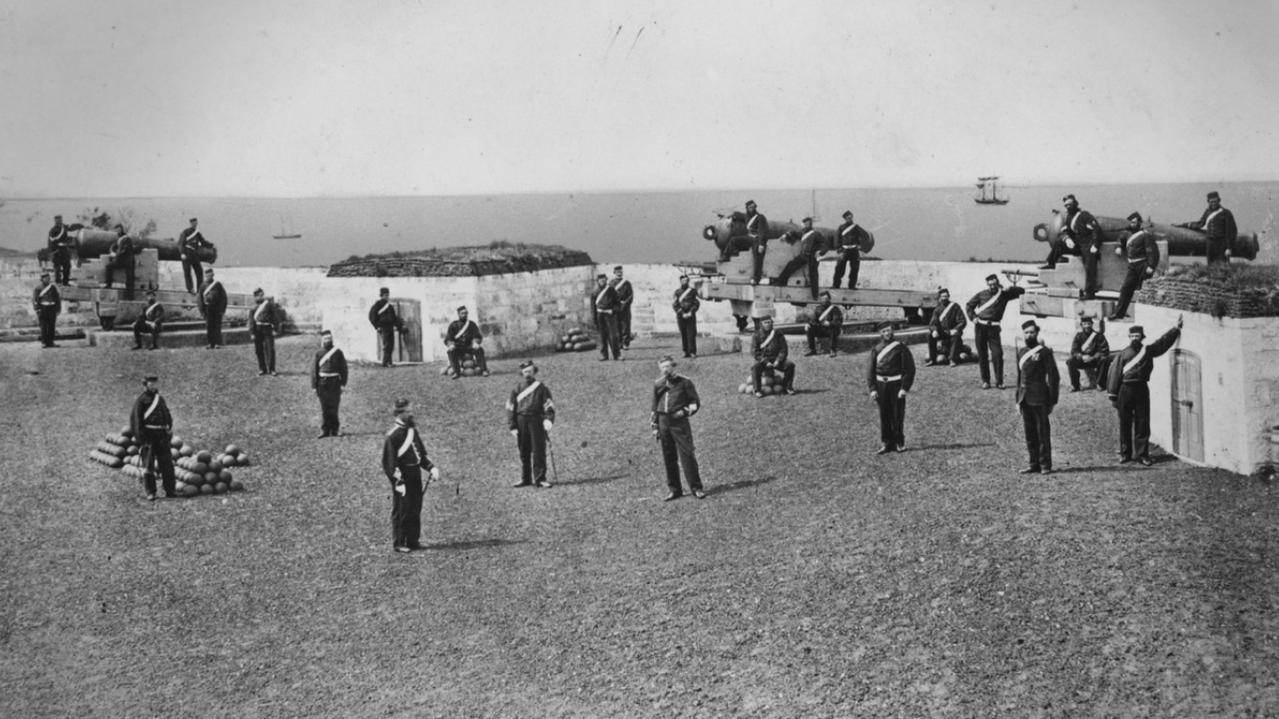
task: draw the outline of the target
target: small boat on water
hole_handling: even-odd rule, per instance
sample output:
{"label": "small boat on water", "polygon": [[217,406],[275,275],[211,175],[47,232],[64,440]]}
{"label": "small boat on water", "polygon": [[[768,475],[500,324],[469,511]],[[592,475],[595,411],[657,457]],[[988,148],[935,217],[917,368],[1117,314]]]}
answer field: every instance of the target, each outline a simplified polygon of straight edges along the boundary
{"label": "small boat on water", "polygon": [[281,228],[279,233],[272,235],[272,238],[277,240],[292,239],[300,239],[303,235],[300,233],[294,233],[287,230],[285,224],[283,216],[281,219]]}
{"label": "small boat on water", "polygon": [[[998,197],[998,176],[989,176],[985,177],[979,177],[976,186],[980,192],[973,200],[979,204],[994,205],[1007,205],[1010,199],[1006,197]],[[989,188],[989,196],[987,193],[987,188]]]}

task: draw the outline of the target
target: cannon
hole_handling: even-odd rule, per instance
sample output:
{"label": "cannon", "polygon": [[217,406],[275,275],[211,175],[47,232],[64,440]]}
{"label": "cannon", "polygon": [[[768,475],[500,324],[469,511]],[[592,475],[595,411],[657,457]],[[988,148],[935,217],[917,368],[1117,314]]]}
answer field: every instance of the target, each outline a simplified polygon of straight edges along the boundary
{"label": "cannon", "polygon": [[[83,228],[71,233],[77,254],[81,260],[102,257],[108,254],[117,237],[116,232],[92,228]],[[181,261],[178,240],[170,238],[133,238],[134,251],[140,254],[143,250],[152,249],[157,250],[157,260],[162,261]],[[215,263],[217,258],[217,247],[199,247],[197,254],[202,263]]]}
{"label": "cannon", "polygon": [[[1201,230],[1147,221],[1143,228],[1155,235],[1157,241],[1167,241],[1167,255],[1189,257],[1206,255],[1205,233]],[[1258,233],[1240,233],[1230,244],[1232,258],[1254,260],[1259,250]],[[1049,222],[1035,225],[1033,232],[1034,239],[1041,242],[1048,242],[1056,239],[1064,228],[1065,217],[1055,208]],[[1103,242],[1118,243],[1120,234],[1127,230],[1127,220],[1122,218],[1095,216],[1101,230]]]}
{"label": "cannon", "polygon": [[[747,218],[744,212],[736,211],[726,215],[719,215],[717,221],[704,227],[703,238],[714,243],[719,250],[719,257],[721,262],[741,252],[750,250],[752,242],[746,231]],[[770,222],[766,238],[769,242],[789,237],[796,238],[802,231],[801,227],[793,222]],[[828,251],[835,246],[835,230],[829,228],[815,227],[822,238],[822,252]],[[874,234],[866,231],[860,244],[863,253],[870,252],[874,246]]]}

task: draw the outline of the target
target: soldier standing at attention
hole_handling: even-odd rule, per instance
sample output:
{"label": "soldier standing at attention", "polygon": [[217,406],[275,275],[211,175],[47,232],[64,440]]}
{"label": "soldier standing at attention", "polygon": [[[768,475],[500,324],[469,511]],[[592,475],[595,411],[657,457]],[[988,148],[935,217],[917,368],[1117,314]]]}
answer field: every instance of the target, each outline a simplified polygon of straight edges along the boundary
{"label": "soldier standing at attention", "polygon": [[460,363],[466,354],[473,354],[477,367],[485,377],[489,376],[484,350],[481,345],[483,336],[477,323],[468,319],[468,309],[464,306],[458,306],[457,311],[458,319],[450,323],[446,331],[445,339],[446,351],[450,363],[452,379],[457,379],[461,376]]}
{"label": "soldier standing at attention", "polygon": [[255,308],[249,311],[249,328],[253,339],[259,367],[258,376],[268,375],[277,376],[275,363],[275,336],[279,333],[280,321],[278,309],[273,300],[266,298],[262,289],[254,289]]}
{"label": "soldier standing at attention", "polygon": [[75,243],[68,233],[69,228],[63,224],[62,215],[55,215],[53,227],[49,230],[47,243],[50,254],[50,259],[55,271],[57,284],[68,285],[71,265],[70,259],[71,249]]}
{"label": "soldier standing at attention", "polygon": [[696,287],[690,284],[690,277],[683,273],[680,277],[680,287],[675,291],[673,306],[681,339],[683,354],[684,358],[695,358],[697,353],[697,333],[696,314],[700,307],[700,301],[697,295]]}
{"label": "soldier standing at attention", "polygon": [[614,266],[614,277],[611,284],[617,296],[618,303],[616,315],[617,319],[619,344],[622,350],[629,350],[630,343],[633,338],[631,323],[632,315],[631,311],[634,298],[634,291],[630,282],[623,277],[623,266]]}
{"label": "soldier standing at attention", "polygon": [[383,470],[391,484],[392,494],[391,519],[394,551],[404,553],[425,548],[420,543],[420,518],[425,486],[421,471],[427,471],[431,480],[439,480],[439,470],[429,459],[407,399],[398,399],[394,404],[395,423],[385,437],[382,460]]}
{"label": "soldier standing at attention", "polygon": [[206,322],[206,331],[208,344],[207,348],[212,349],[223,345],[222,330],[221,326],[227,305],[227,293],[219,281],[214,279],[214,270],[210,268],[205,270],[205,280],[199,289],[198,297],[199,301],[199,309]]}
{"label": "soldier standing at attention", "polygon": [[1085,268],[1085,278],[1084,299],[1093,299],[1098,288],[1098,266],[1102,236],[1101,230],[1095,218],[1088,212],[1080,209],[1078,201],[1072,193],[1063,197],[1063,202],[1066,212],[1062,229],[1058,241],[1054,242],[1045,264],[1039,269],[1052,269],[1064,254],[1071,250],[1081,255]]}
{"label": "soldier standing at attention", "polygon": [[1144,329],[1136,325],[1129,328],[1130,345],[1124,348],[1111,360],[1108,387],[1110,400],[1118,411],[1120,431],[1120,463],[1127,463],[1135,458],[1144,466],[1150,467],[1153,463],[1149,455],[1150,415],[1149,378],[1153,369],[1153,360],[1168,351],[1178,339],[1184,320],[1179,316],[1176,326],[1150,345],[1143,345]]}
{"label": "soldier standing at attention", "polygon": [[983,389],[989,389],[991,385],[991,366],[993,365],[996,388],[1004,389],[1003,354],[1001,335],[1001,321],[1008,302],[1024,294],[1024,288],[1016,286],[1003,289],[996,275],[992,274],[986,277],[987,289],[980,291],[970,299],[966,306],[966,311],[974,325],[975,343]]}
{"label": "soldier standing at attention", "polygon": [[389,367],[393,365],[392,358],[395,345],[395,332],[402,329],[404,325],[389,297],[390,293],[389,288],[384,287],[379,290],[379,298],[372,306],[369,311],[369,320],[378,333],[379,339],[379,361],[382,367]]}
{"label": "soldier standing at attention", "polygon": [[144,488],[147,501],[156,500],[155,471],[158,465],[166,498],[173,497],[176,491],[176,479],[171,451],[172,429],[172,417],[163,398],[158,394],[158,376],[147,376],[143,378],[144,390],[135,401],[131,415],[130,423],[133,434],[140,444],[140,458],[142,463]]}
{"label": "soldier standing at attention", "polygon": [[1052,466],[1050,415],[1059,398],[1059,373],[1051,350],[1038,341],[1039,328],[1032,319],[1022,324],[1025,346],[1018,349],[1018,370],[1016,400],[1022,415],[1029,461],[1028,467],[1020,471],[1023,474],[1035,473],[1050,474]]}
{"label": "soldier standing at attention", "polygon": [[697,499],[705,498],[696,457],[689,418],[697,412],[700,406],[700,400],[692,381],[675,373],[676,364],[673,358],[668,355],[660,358],[658,366],[662,376],[654,383],[651,424],[653,435],[661,447],[669,492],[664,501],[676,500],[683,495],[680,477],[681,464],[690,490]]}
{"label": "soldier standing at attention", "polygon": [[619,342],[616,312],[618,301],[616,292],[609,283],[606,275],[600,273],[597,277],[597,285],[592,295],[592,310],[595,322],[600,335],[601,361],[606,361],[610,359],[610,353],[613,360],[621,360],[622,356]]}
{"label": "soldier standing at attention", "polygon": [[1232,212],[1221,206],[1220,194],[1216,191],[1212,191],[1207,194],[1208,206],[1199,220],[1179,225],[1186,228],[1202,230],[1205,234],[1207,264],[1228,263],[1231,256],[1231,247],[1237,236],[1237,227]]}
{"label": "soldier standing at attention", "polygon": [[812,356],[818,354],[816,338],[829,338],[829,354],[833,357],[837,356],[837,350],[839,338],[842,332],[843,316],[841,308],[837,305],[832,304],[830,291],[823,291],[820,296],[820,301],[812,310],[811,318],[805,327],[808,345],[808,349],[803,356]]}
{"label": "soldier standing at attention", "polygon": [[124,298],[131,301],[134,296],[135,272],[135,265],[134,261],[135,249],[132,237],[127,233],[122,225],[118,224],[114,227],[118,238],[110,247],[106,267],[106,281],[103,285],[107,288],[111,288],[113,283],[113,270],[118,269],[124,269],[126,276]]}
{"label": "soldier standing at attention", "polygon": [[858,281],[860,265],[860,255],[863,239],[866,235],[866,231],[854,222],[854,214],[851,210],[847,210],[843,213],[844,223],[839,226],[836,233],[836,243],[840,251],[840,255],[835,267],[832,288],[839,289],[846,267],[848,268],[848,289],[855,289]]}
{"label": "soldier standing at attention", "polygon": [[520,363],[521,380],[510,396],[506,405],[509,432],[516,438],[521,462],[521,480],[513,486],[520,487],[527,486],[552,487],[546,476],[546,458],[549,435],[555,420],[555,411],[550,389],[537,378],[537,366],[531,360]]}
{"label": "soldier standing at attention", "polygon": [[788,346],[784,335],[774,330],[772,317],[765,317],[760,319],[760,328],[755,332],[752,342],[752,353],[754,360],[752,368],[752,378],[755,397],[760,398],[764,396],[761,390],[761,378],[765,369],[783,372],[782,388],[787,395],[796,395],[793,385],[796,365],[788,359]]}
{"label": "soldier standing at attention", "polygon": [[823,242],[822,234],[812,227],[813,220],[810,216],[802,219],[803,226],[799,242],[800,246],[797,255],[787,263],[772,284],[779,286],[785,286],[791,275],[797,270],[801,268],[805,269],[809,287],[813,299],[818,299],[818,261],[817,256]]}
{"label": "soldier standing at attention", "polygon": [[928,340],[928,357],[924,365],[940,364],[944,359],[952,367],[958,364],[963,332],[968,322],[964,313],[955,302],[950,301],[950,294],[947,288],[939,288],[938,293],[938,305],[935,309],[930,320],[930,328]]}
{"label": "soldier standing at attention", "polygon": [[745,205],[746,215],[746,232],[751,241],[753,265],[752,274],[752,284],[758,285],[762,276],[763,261],[766,251],[766,245],[769,228],[767,218],[757,211],[757,204],[752,200],[748,200]]}
{"label": "soldier standing at attention", "polygon": [[206,241],[198,227],[198,219],[193,217],[189,221],[189,227],[181,231],[178,240],[178,244],[187,292],[193,292],[202,275],[202,267],[199,255],[199,249],[214,246]]}
{"label": "soldier standing at attention", "polygon": [[61,309],[61,302],[60,295],[56,287],[51,281],[51,275],[47,272],[43,272],[40,277],[41,285],[33,291],[33,308],[37,317],[40,330],[40,340],[43,348],[57,347],[54,341],[56,337],[56,321]]}
{"label": "soldier standing at attention", "polygon": [[1119,238],[1119,247],[1114,251],[1127,259],[1127,273],[1115,308],[1109,319],[1116,320],[1124,318],[1135,291],[1140,289],[1146,278],[1153,276],[1160,259],[1158,247],[1154,235],[1142,228],[1143,217],[1137,212],[1133,212],[1127,218],[1128,228]]}
{"label": "soldier standing at attention", "polygon": [[157,295],[155,290],[146,291],[147,305],[143,312],[137,317],[133,325],[135,344],[132,349],[137,350],[142,349],[142,336],[145,332],[151,336],[150,350],[158,349],[158,338],[161,332],[164,315],[164,308],[156,299]]}
{"label": "soldier standing at attention", "polygon": [[331,330],[323,330],[321,334],[322,347],[316,354],[312,365],[311,384],[319,399],[322,413],[322,433],[316,438],[341,437],[339,411],[342,391],[348,381],[348,368],[343,352],[334,346]]}
{"label": "soldier standing at attention", "polygon": [[882,455],[891,451],[902,452],[906,451],[904,435],[904,421],[907,394],[912,387],[915,375],[915,365],[912,354],[906,345],[894,339],[894,327],[892,322],[884,321],[877,326],[882,340],[869,353],[867,380],[870,398],[879,404],[881,431],[881,445],[876,453]]}
{"label": "soldier standing at attention", "polygon": [[1093,317],[1080,317],[1081,330],[1073,338],[1070,357],[1066,363],[1071,388],[1069,392],[1077,392],[1081,390],[1080,374],[1081,370],[1089,376],[1090,384],[1089,389],[1099,388],[1098,376],[1109,355],[1109,347],[1105,336],[1093,328]]}

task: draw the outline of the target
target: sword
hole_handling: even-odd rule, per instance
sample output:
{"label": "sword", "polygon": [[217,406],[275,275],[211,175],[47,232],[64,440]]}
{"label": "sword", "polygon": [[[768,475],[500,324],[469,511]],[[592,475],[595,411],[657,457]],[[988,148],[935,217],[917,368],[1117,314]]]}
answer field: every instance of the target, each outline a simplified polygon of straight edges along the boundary
{"label": "sword", "polygon": [[555,457],[551,440],[549,433],[546,438],[548,453],[551,460],[552,473],[556,484],[559,483]]}

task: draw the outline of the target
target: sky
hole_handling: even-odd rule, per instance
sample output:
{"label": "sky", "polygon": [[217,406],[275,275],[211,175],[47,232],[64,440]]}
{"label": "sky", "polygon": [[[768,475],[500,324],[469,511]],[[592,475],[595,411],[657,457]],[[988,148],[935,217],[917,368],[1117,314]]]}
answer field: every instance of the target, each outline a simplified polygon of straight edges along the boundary
{"label": "sky", "polygon": [[0,197],[293,197],[758,188],[963,186],[982,174],[1000,174],[1009,185],[1267,180],[1279,178],[1279,57],[1279,1],[1194,2],[1158,0],[972,2],[748,0],[725,2],[289,0],[97,0],[0,0]]}

